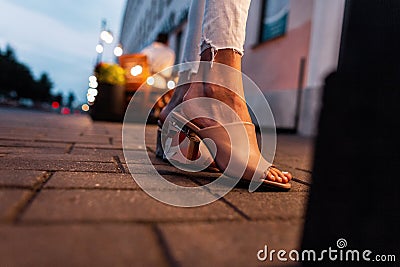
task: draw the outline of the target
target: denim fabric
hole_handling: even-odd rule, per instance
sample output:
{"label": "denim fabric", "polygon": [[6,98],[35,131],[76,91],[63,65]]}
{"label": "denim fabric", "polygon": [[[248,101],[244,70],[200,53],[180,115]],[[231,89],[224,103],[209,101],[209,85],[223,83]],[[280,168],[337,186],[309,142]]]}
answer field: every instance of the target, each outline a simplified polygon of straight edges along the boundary
{"label": "denim fabric", "polygon": [[[246,23],[251,0],[192,0],[189,11],[187,32],[185,40],[184,50],[181,63],[200,61],[200,54],[205,50],[210,48],[214,57],[219,49],[233,49],[241,55],[245,52],[243,48],[245,40]],[[197,73],[198,69],[198,64],[189,64],[180,69],[181,72],[186,71],[193,73]]]}
{"label": "denim fabric", "polygon": [[243,55],[244,51],[243,47],[245,39],[246,27],[247,18],[251,0],[206,0],[202,29],[201,46],[201,52],[210,47],[216,52],[220,49],[233,49]]}

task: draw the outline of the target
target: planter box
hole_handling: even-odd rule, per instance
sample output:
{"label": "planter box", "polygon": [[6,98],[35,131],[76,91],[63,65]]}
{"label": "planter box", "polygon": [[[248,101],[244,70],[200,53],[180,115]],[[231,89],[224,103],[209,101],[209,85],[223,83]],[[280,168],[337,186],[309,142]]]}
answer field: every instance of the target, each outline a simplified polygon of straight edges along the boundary
{"label": "planter box", "polygon": [[125,90],[124,86],[107,84],[103,83],[99,83],[97,90],[98,90],[98,94],[94,103],[90,110],[90,114],[93,120],[111,121],[118,122],[122,122],[124,115],[126,107],[125,98]]}

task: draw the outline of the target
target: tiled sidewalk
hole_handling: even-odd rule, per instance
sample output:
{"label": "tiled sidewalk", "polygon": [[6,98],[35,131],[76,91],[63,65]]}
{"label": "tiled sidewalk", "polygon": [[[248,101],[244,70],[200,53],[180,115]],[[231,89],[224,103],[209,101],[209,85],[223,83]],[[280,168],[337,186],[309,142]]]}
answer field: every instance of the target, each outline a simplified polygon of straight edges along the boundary
{"label": "tiled sidewalk", "polygon": [[[87,116],[65,116],[29,111],[0,108],[0,266],[208,266],[260,266],[268,264],[257,260],[257,252],[266,245],[272,250],[299,248],[311,173],[312,139],[279,134],[277,152],[275,164],[292,172],[295,177],[291,191],[283,193],[277,192],[262,192],[250,193],[244,188],[236,188],[221,199],[209,205],[196,208],[177,208],[156,201],[141,190],[131,177],[122,152],[121,135],[122,124],[115,123],[93,122]],[[214,174],[206,173],[188,174],[154,158],[155,137],[156,127],[146,137],[150,157],[157,170],[169,180],[180,185],[197,186],[205,183]],[[134,157],[132,176],[146,174],[143,167],[146,150],[139,146],[130,150]],[[283,264],[275,261],[274,265]]]}

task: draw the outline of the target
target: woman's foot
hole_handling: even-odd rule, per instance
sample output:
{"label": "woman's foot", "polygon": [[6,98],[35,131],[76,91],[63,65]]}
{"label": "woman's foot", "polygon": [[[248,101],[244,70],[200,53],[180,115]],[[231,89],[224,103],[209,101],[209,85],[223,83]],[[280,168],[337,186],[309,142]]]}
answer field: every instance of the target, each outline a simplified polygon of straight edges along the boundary
{"label": "woman's foot", "polygon": [[174,91],[171,98],[167,104],[161,111],[159,115],[159,120],[161,124],[161,126],[171,111],[177,106],[182,103],[184,95],[185,95],[190,87],[189,78],[190,73],[188,72],[182,72],[180,75],[178,85],[174,90]]}
{"label": "woman's foot", "polygon": [[[229,89],[223,87],[212,83],[192,83],[190,87],[187,91],[182,100],[187,101],[201,97],[211,98],[222,102],[233,110],[236,114],[229,116],[229,114],[221,111],[220,107],[211,107],[212,119],[208,118],[197,118],[191,121],[197,126],[202,129],[220,124],[224,125],[238,119],[242,122],[251,123],[251,120],[244,97],[244,93],[242,84],[241,67],[241,55],[230,49],[219,50],[212,61],[229,66],[237,70],[224,72],[222,76],[217,66],[213,66],[207,70],[208,80],[218,80],[222,84],[228,84]],[[257,162],[266,162],[260,153],[254,131],[248,131],[249,144],[248,146],[249,152],[248,165],[257,165]],[[271,165],[264,173],[262,178],[271,181],[286,184],[292,179],[292,175],[287,172],[283,172]],[[202,113],[202,106],[194,107],[191,105],[190,109],[183,108],[186,116],[190,118]],[[246,179],[251,179],[252,175],[256,167],[247,165],[248,173],[244,175]],[[211,61],[211,51],[206,50],[202,55],[202,61]],[[223,171],[226,167],[228,163],[225,159],[219,161],[216,157],[216,162]],[[232,148],[232,152],[237,153],[242,153],[239,152]],[[200,71],[201,76],[205,74]],[[221,157],[226,159],[226,155]],[[209,104],[206,108],[210,109]]]}

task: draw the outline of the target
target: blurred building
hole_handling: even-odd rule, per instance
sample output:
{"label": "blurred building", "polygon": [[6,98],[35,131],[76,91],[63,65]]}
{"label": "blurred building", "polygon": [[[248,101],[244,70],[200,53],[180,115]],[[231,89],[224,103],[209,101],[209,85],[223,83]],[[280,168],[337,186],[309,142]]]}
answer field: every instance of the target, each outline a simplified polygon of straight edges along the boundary
{"label": "blurred building", "polygon": [[[252,0],[247,25],[247,32],[245,48],[245,55],[243,59],[243,72],[251,78],[259,87],[266,97],[274,114],[277,128],[286,129],[297,129],[302,135],[314,135],[318,118],[322,85],[327,74],[336,69],[338,59],[345,1],[346,0]],[[187,21],[186,23],[190,0],[153,0],[149,1],[127,0],[126,8],[121,31],[121,40],[125,53],[136,53],[154,40],[159,32],[170,32],[170,46],[176,51],[177,64],[181,56]],[[251,92],[246,92],[247,101],[256,109],[259,100],[251,95]],[[268,122],[261,122],[261,127],[268,127]]]}

